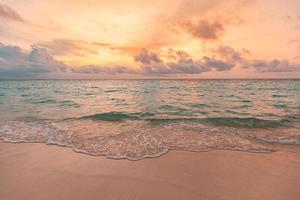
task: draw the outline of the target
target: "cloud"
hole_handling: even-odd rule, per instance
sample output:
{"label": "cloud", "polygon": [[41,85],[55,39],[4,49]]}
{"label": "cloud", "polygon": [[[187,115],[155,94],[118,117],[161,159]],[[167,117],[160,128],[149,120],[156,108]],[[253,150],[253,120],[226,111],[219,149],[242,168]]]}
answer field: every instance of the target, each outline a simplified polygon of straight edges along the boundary
{"label": "cloud", "polygon": [[203,57],[203,62],[204,66],[205,66],[210,69],[215,69],[217,71],[224,71],[232,69],[235,65],[237,63],[231,62],[220,60],[213,58],[207,57]]}
{"label": "cloud", "polygon": [[150,52],[146,49],[144,48],[140,50],[140,52],[136,55],[134,57],[134,61],[140,63],[140,73],[144,74],[145,75],[159,75],[170,74],[170,70],[169,68],[157,54],[153,52]]}
{"label": "cloud", "polygon": [[[214,51],[223,61],[227,61],[223,65],[225,69],[227,63],[231,63],[233,65],[239,65],[243,68],[253,68],[258,72],[287,72],[300,71],[300,64],[295,64],[291,63],[287,60],[284,60],[274,59],[270,61],[268,60],[257,60],[249,58],[247,56],[252,54],[248,51],[249,50],[243,49],[239,51],[232,48],[232,47],[220,45],[219,47],[212,51]],[[218,66],[223,66],[220,62]]]}
{"label": "cloud", "polygon": [[[168,57],[173,60],[170,62],[164,62],[157,54],[149,52],[144,49],[139,54],[134,57],[139,57],[146,58],[148,59],[135,59],[135,61],[140,63],[140,69],[142,74],[147,75],[158,75],[181,74],[198,74],[206,72],[213,70],[220,71],[224,71],[232,69],[236,65],[233,63],[206,56],[199,60],[195,60],[187,53],[181,50],[177,50],[171,49],[168,50]],[[156,59],[149,59],[154,58]]]}
{"label": "cloud", "polygon": [[190,55],[186,52],[182,50],[176,50],[172,48],[169,48],[167,52],[167,56],[169,59],[178,60],[186,59],[191,58],[191,55]]}
{"label": "cloud", "polygon": [[168,57],[174,60],[173,61],[168,63],[167,64],[169,69],[169,73],[173,73],[176,74],[180,73],[189,74],[197,74],[209,71],[211,69],[203,61],[199,60],[195,60],[186,52],[182,50],[178,50],[170,49],[168,51]]}
{"label": "cloud", "polygon": [[103,73],[112,74],[137,74],[137,71],[128,67],[124,66],[114,66],[108,67],[97,65],[86,65],[88,66],[83,66],[70,68],[70,71],[74,73],[78,73],[95,74]]}
{"label": "cloud", "polygon": [[169,73],[172,74],[198,74],[209,71],[211,69],[203,63],[199,61],[195,61],[192,59],[187,59],[185,60],[181,60],[177,62],[169,63],[167,64],[169,68]]}
{"label": "cloud", "polygon": [[225,31],[224,25],[219,21],[215,21],[211,22],[207,20],[199,20],[196,24],[190,21],[186,21],[182,23],[183,27],[185,28],[187,32],[196,38],[206,41],[214,41],[218,40],[224,35]]}
{"label": "cloud", "polygon": [[[222,60],[226,61],[223,66],[225,70],[226,68],[226,64],[230,63],[233,65],[239,65],[243,68],[253,68],[258,72],[262,73],[271,72],[289,72],[300,71],[300,64],[293,64],[288,61],[289,60],[284,60],[274,59],[270,61],[266,60],[257,60],[249,58],[247,56],[252,54],[248,51],[249,50],[243,49],[239,51],[232,48],[232,47],[220,45],[219,47],[214,50],[214,51]],[[221,66],[220,71],[222,68],[222,64],[218,62],[218,66]]]}
{"label": "cloud", "polygon": [[101,48],[102,48],[110,46],[110,44],[106,43],[93,42],[91,43],[81,40],[63,39],[55,39],[53,40],[48,42],[44,42],[38,43],[39,46],[44,47],[50,50],[53,55],[73,55],[82,56],[88,54],[97,54],[100,47]]}
{"label": "cloud", "polygon": [[25,22],[25,20],[14,10],[8,6],[3,4],[0,4],[0,17],[1,17],[12,20],[21,22]]}
{"label": "cloud", "polygon": [[181,50],[169,49],[167,53],[167,57],[173,61],[165,62],[156,54],[143,49],[140,54],[139,54],[134,57],[141,57],[146,59],[136,59],[134,60],[140,63],[140,70],[143,75],[157,75],[192,74],[198,74],[211,71],[213,70],[218,71],[228,71],[232,69],[237,66],[241,66],[243,68],[254,68],[258,72],[262,73],[269,72],[291,72],[300,71],[300,64],[293,64],[286,60],[282,60],[274,59],[270,61],[266,60],[255,60],[247,57],[252,54],[247,49],[237,50],[229,46],[220,45],[216,49],[212,50],[213,55],[209,56],[205,56],[200,59],[195,60],[187,53]]}
{"label": "cloud", "polygon": [[250,66],[251,66],[256,69],[257,72],[293,72],[300,71],[300,64],[293,64],[291,63],[287,60],[282,60],[274,59],[270,61],[260,60],[256,60],[250,61]]}
{"label": "cloud", "polygon": [[20,47],[11,45],[5,45],[0,43],[0,77],[11,76],[27,76],[36,74],[52,72],[57,70],[62,71],[66,70],[66,66],[64,63],[57,61],[50,55],[46,49],[36,46],[32,46],[30,53],[24,53]]}
{"label": "cloud", "polygon": [[160,63],[163,61],[154,53],[148,52],[147,49],[144,48],[139,52],[140,53],[134,56],[134,60],[137,62],[139,62],[143,64]]}
{"label": "cloud", "polygon": [[[230,0],[226,1],[218,0],[205,0],[200,2],[193,0],[189,0],[187,1],[182,1],[182,5],[175,16],[172,20],[176,23],[176,27],[178,27],[184,30],[189,34],[195,38],[207,42],[212,42],[219,41],[225,34],[228,28],[234,26],[238,26],[244,23],[249,19],[243,13],[251,7],[256,4],[256,0]],[[182,13],[183,9],[185,11]]]}
{"label": "cloud", "polygon": [[237,66],[244,68],[252,68],[261,73],[274,72],[293,72],[300,71],[300,64],[293,64],[286,60],[282,60],[274,59],[270,61],[266,60],[256,60],[246,57],[250,54],[246,49],[238,50],[228,46],[220,46],[213,50],[212,51],[212,55],[203,57],[198,59],[195,59],[185,51],[181,50],[170,49],[167,51],[166,60],[162,59],[159,54],[143,49],[133,57],[135,61],[140,64],[138,68],[133,68],[129,66],[124,66],[116,65],[110,66],[96,65],[88,65],[75,67],[69,66],[57,60],[49,53],[47,49],[39,46],[32,46],[30,51],[25,54],[20,47],[12,45],[5,45],[0,42],[0,77],[5,78],[16,77],[20,78],[32,77],[41,74],[46,74],[52,72],[60,72],[63,77],[65,72],[69,75],[73,73],[76,74],[96,74],[121,75],[125,74],[149,76],[160,76],[184,74],[199,74],[211,71],[228,71]]}
{"label": "cloud", "polygon": [[114,74],[138,74],[137,70],[124,66],[111,66],[91,65],[75,67],[67,65],[62,62],[55,60],[53,56],[49,53],[48,49],[38,46],[32,46],[30,52],[24,53],[20,47],[12,45],[5,45],[0,42],[0,77],[3,78],[18,77],[24,78],[52,72],[60,72],[62,73],[67,72],[76,73],[91,74],[95,74],[104,73],[113,75]]}
{"label": "cloud", "polygon": [[244,58],[244,56],[252,54],[247,50],[245,49],[239,50],[241,51],[236,50],[233,48],[229,46],[220,45],[212,52],[214,52],[221,58],[231,62],[242,62]]}

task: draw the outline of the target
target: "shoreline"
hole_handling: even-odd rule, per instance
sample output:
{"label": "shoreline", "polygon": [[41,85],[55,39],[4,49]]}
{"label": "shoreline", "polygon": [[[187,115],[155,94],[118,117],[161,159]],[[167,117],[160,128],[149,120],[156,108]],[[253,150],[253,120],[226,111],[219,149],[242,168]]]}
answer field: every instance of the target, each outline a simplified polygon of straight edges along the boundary
{"label": "shoreline", "polygon": [[[111,160],[119,160],[138,161],[149,159],[152,159],[159,158],[168,154],[171,152],[181,152],[200,153],[204,153],[216,151],[240,152],[258,154],[270,154],[276,152],[281,151],[281,148],[278,148],[278,146],[284,146],[286,145],[279,145],[278,143],[276,149],[271,149],[267,151],[250,151],[238,149],[219,149],[199,150],[200,151],[194,150],[187,150],[169,149],[166,151],[158,155],[155,155],[147,157],[137,158],[139,159],[121,158],[109,157],[106,155],[98,155],[92,154],[79,150],[76,149],[72,146],[63,145],[39,142],[19,142],[5,141],[1,139],[0,140],[0,145],[1,143],[8,144],[15,144],[13,145],[22,144],[36,144],[49,146],[53,146],[70,149],[73,153],[83,154],[83,155],[95,157],[102,157]],[[297,150],[297,147],[293,145],[287,145],[284,149],[284,150],[296,148]],[[299,147],[299,151],[300,153],[300,149]]]}
{"label": "shoreline", "polygon": [[271,153],[252,153],[236,151],[216,150],[205,152],[171,151],[160,157],[135,161],[109,159],[103,156],[92,156],[75,152],[71,149],[54,145],[48,145],[37,143],[5,143],[0,140],[0,199],[7,200],[30,199],[64,199],[155,199],[233,199],[249,199],[296,200],[300,195],[300,152],[299,148],[293,148],[285,149]]}

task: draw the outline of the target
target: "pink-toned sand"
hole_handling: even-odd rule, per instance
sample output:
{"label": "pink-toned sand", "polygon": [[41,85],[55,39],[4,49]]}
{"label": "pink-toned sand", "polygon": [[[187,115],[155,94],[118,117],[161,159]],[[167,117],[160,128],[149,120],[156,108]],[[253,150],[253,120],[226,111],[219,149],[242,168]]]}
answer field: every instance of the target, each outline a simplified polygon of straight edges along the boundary
{"label": "pink-toned sand", "polygon": [[113,160],[102,157],[97,157],[76,153],[68,148],[38,144],[11,144],[0,142],[0,200],[7,200],[111,200],[145,200],[170,199],[199,200],[203,199],[216,200],[222,199],[231,200],[300,200],[300,149],[292,148],[269,154],[260,154],[226,151],[217,151],[197,153],[187,152],[171,152],[159,158],[147,159],[139,161]]}

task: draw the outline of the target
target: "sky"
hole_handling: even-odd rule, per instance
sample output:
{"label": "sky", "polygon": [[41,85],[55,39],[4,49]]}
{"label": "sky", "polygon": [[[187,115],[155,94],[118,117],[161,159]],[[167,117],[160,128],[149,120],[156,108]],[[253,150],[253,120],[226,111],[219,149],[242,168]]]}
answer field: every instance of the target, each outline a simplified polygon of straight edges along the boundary
{"label": "sky", "polygon": [[0,5],[0,78],[13,78],[30,79],[35,78],[74,79],[113,79],[198,78],[202,79],[251,78],[300,78],[300,0],[155,0],[42,0],[1,0]]}

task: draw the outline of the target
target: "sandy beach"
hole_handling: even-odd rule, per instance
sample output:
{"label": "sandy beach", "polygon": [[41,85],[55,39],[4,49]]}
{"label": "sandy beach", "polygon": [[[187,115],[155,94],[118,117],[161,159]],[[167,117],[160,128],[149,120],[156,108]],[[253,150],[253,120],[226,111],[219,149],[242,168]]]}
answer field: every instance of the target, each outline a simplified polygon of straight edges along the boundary
{"label": "sandy beach", "polygon": [[89,0],[0,0],[0,200],[300,200],[300,0]]}
{"label": "sandy beach", "polygon": [[300,198],[300,151],[296,148],[291,148],[273,153],[265,154],[225,151],[199,152],[198,153],[174,151],[159,158],[147,159],[138,161],[116,160],[76,153],[69,148],[40,144],[12,144],[0,142],[0,199],[5,200],[35,200],[100,199],[190,199],[210,199],[217,200],[250,199],[295,200]]}

